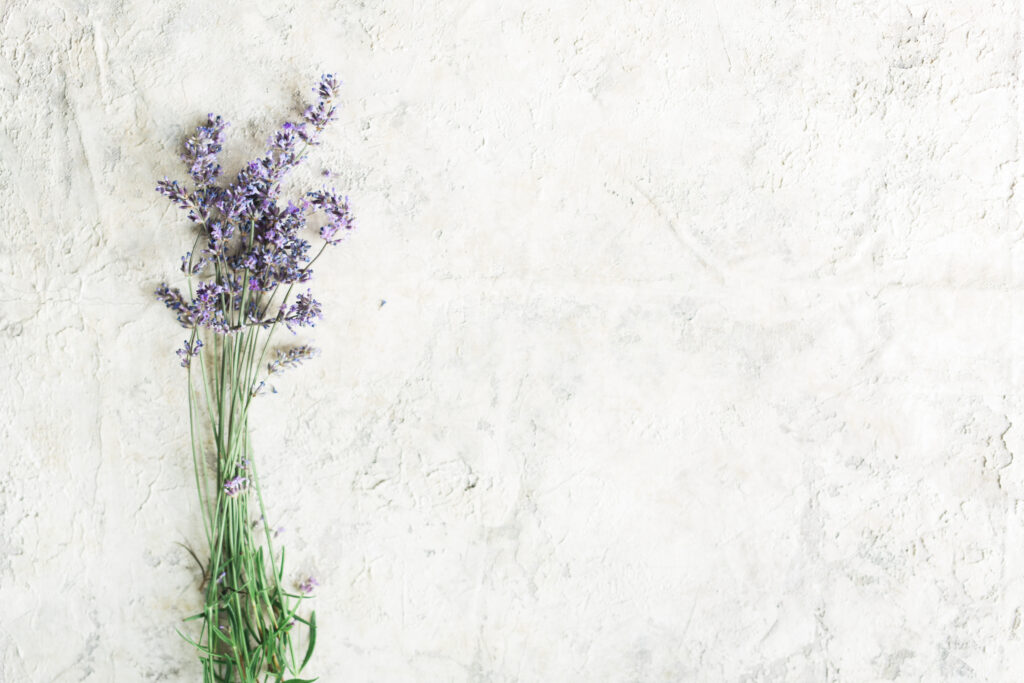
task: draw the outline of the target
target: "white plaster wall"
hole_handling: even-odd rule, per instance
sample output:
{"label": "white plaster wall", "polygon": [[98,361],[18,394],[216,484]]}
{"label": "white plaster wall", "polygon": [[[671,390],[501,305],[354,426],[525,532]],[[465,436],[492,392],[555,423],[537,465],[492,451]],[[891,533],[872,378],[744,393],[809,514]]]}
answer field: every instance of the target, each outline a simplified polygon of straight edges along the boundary
{"label": "white plaster wall", "polygon": [[198,664],[173,629],[199,603],[194,563],[176,543],[201,540],[187,448],[184,377],[173,356],[182,334],[150,292],[175,270],[189,231],[177,212],[152,191],[156,178],[180,173],[175,157],[182,136],[210,110],[230,119],[229,166],[253,154],[324,70],[345,80],[343,116],[301,179],[312,183],[328,167],[352,196],[360,228],[316,278],[328,317],[310,338],[325,350],[317,363],[283,379],[259,409],[256,437],[274,521],[285,526],[291,571],[319,575],[320,647],[311,669],[325,682],[1024,681],[1024,343],[1024,250],[1020,215],[1021,23],[1019,2],[951,0],[930,3],[576,0],[561,2],[259,0],[247,2],[0,0],[0,449],[0,681],[198,681]]}

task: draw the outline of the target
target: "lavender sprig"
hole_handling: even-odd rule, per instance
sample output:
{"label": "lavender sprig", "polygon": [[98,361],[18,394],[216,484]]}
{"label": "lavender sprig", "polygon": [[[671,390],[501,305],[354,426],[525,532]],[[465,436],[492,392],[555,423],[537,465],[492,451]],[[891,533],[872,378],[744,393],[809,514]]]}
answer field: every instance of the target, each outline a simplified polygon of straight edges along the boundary
{"label": "lavender sprig", "polygon": [[267,376],[283,372],[288,369],[292,369],[298,367],[305,361],[315,357],[319,354],[319,350],[309,345],[300,345],[285,349],[281,349],[276,352],[276,358],[267,365]]}
{"label": "lavender sprig", "polygon": [[328,217],[328,223],[320,229],[320,236],[327,244],[336,245],[340,243],[345,233],[354,228],[354,219],[349,206],[349,200],[347,196],[341,198],[332,190],[324,190],[307,193],[311,205],[324,212]]}
{"label": "lavender sprig", "polygon": [[204,188],[212,184],[220,174],[221,168],[217,161],[217,154],[221,151],[224,138],[224,131],[228,124],[222,118],[211,113],[205,126],[198,127],[195,134],[186,141],[185,150],[181,157],[197,187]]}
{"label": "lavender sprig", "polygon": [[189,368],[194,357],[198,356],[203,345],[202,341],[197,339],[194,343],[186,340],[184,342],[183,348],[179,350],[175,353],[179,356],[181,367]]}
{"label": "lavender sprig", "polygon": [[294,303],[289,306],[287,311],[282,307],[281,318],[285,323],[289,330],[294,332],[291,327],[315,326],[317,320],[322,319],[322,306],[317,300],[313,299],[311,291],[307,290],[306,293],[297,295]]}

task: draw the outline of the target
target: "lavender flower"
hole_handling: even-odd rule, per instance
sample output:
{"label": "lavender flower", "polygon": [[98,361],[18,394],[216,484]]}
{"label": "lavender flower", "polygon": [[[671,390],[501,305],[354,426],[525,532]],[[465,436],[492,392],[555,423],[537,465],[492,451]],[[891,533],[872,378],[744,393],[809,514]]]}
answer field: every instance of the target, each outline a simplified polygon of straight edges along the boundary
{"label": "lavender flower", "polygon": [[183,348],[176,352],[180,359],[181,366],[185,368],[189,368],[191,364],[192,358],[198,356],[201,348],[203,347],[203,342],[197,339],[194,343],[190,343],[188,340],[184,341]]}
{"label": "lavender flower", "polygon": [[322,305],[312,297],[311,291],[307,290],[306,294],[298,294],[294,303],[288,309],[284,319],[289,330],[291,330],[293,325],[298,327],[311,326],[315,326],[316,320],[322,319]]}
{"label": "lavender flower", "polygon": [[209,224],[207,230],[209,235],[206,252],[211,257],[215,258],[223,255],[234,232],[234,225],[229,222],[213,220]]}
{"label": "lavender flower", "polygon": [[[163,284],[156,295],[177,314],[182,327],[198,327],[220,334],[230,334],[249,324],[269,328],[277,318],[290,328],[310,326],[321,316],[321,306],[308,295],[298,295],[293,303],[285,302],[278,317],[262,318],[259,314],[259,295],[311,279],[311,245],[302,235],[310,209],[325,212],[329,222],[319,231],[326,244],[336,245],[354,223],[347,199],[339,197],[333,189],[317,191],[301,202],[279,205],[282,178],[304,159],[298,143],[316,144],[325,127],[335,119],[337,111],[334,101],[341,84],[332,74],[326,74],[313,89],[317,99],[304,112],[301,122],[287,122],[270,138],[265,155],[246,164],[230,184],[217,185],[222,170],[217,160],[223,146],[227,122],[212,113],[185,143],[181,158],[195,186],[190,189],[175,180],[165,179],[156,184],[159,193],[187,212],[190,219],[200,224],[201,236],[207,241],[199,257],[190,252],[181,258],[181,271],[190,276],[199,275],[209,263],[217,264],[216,281],[198,287],[194,300],[185,300],[180,291]],[[253,294],[242,311],[245,290]]]}
{"label": "lavender flower", "polygon": [[333,74],[326,74],[321,77],[321,81],[315,90],[321,100],[330,100],[336,97],[338,89],[340,88],[341,82],[337,80]]}
{"label": "lavender flower", "polygon": [[305,361],[318,355],[320,351],[314,347],[307,345],[301,345],[277,350],[275,360],[267,365],[268,375],[284,372],[285,370],[296,368]]}
{"label": "lavender flower", "polygon": [[322,77],[320,84],[314,90],[318,97],[317,102],[307,108],[303,115],[304,120],[315,130],[311,133],[305,128],[301,129],[305,135],[304,139],[311,144],[318,144],[319,133],[336,117],[336,108],[333,104],[333,100],[340,86],[340,82],[335,79],[333,75],[327,74]]}
{"label": "lavender flower", "polygon": [[314,577],[310,576],[298,585],[299,590],[305,594],[309,595],[320,585],[319,581]]}
{"label": "lavender flower", "polygon": [[179,323],[184,327],[191,328],[195,323],[194,316],[190,304],[186,302],[181,292],[176,288],[170,288],[166,283],[162,283],[157,289],[155,293],[158,299],[166,305],[170,309],[178,314],[177,318]]}
{"label": "lavender flower", "polygon": [[210,282],[204,282],[197,286],[195,298],[190,306],[192,318],[197,325],[222,333],[227,332],[230,326],[226,316],[222,302],[222,297],[227,291],[226,287]]}
{"label": "lavender flower", "polygon": [[298,144],[316,145],[324,128],[336,117],[335,99],[341,84],[332,74],[325,74],[314,89],[316,100],[307,108],[300,122],[285,122],[271,138],[265,154],[243,166],[231,184],[218,185],[222,170],[218,162],[228,123],[212,113],[186,142],[182,157],[194,186],[191,190],[175,180],[160,180],[156,190],[187,212],[190,219],[199,224],[200,236],[206,242],[198,256],[189,251],[182,259],[182,272],[191,277],[200,275],[210,263],[215,265],[214,280],[197,285],[194,298],[188,300],[179,290],[164,284],[157,291],[157,297],[177,314],[180,323],[187,328],[198,327],[217,334],[232,334],[248,326],[270,327],[276,322],[284,322],[288,329],[313,325],[322,317],[321,306],[308,291],[280,304],[278,316],[264,317],[260,301],[280,288],[308,281],[312,276],[311,243],[302,236],[311,210],[324,212],[329,220],[319,231],[326,244],[336,245],[355,224],[347,197],[340,196],[332,189],[312,192],[300,202],[278,202],[282,177],[305,158]]}
{"label": "lavender flower", "polygon": [[238,475],[233,478],[225,482],[223,487],[225,494],[229,497],[236,497],[243,492],[247,490],[248,486],[248,479],[240,475]]}
{"label": "lavender flower", "polygon": [[201,272],[207,262],[206,257],[201,257],[197,260],[193,259],[193,255],[191,250],[181,257],[181,271],[187,275],[196,275]]}
{"label": "lavender flower", "polygon": [[177,205],[179,208],[187,210],[192,208],[192,199],[190,194],[176,181],[165,179],[157,183],[157,191]]}
{"label": "lavender flower", "polygon": [[217,163],[217,154],[221,151],[224,138],[224,130],[228,125],[221,117],[210,114],[206,125],[198,127],[195,134],[186,141],[185,150],[181,158],[189,169],[189,174],[200,188],[211,185],[220,174],[221,168]]}
{"label": "lavender flower", "polygon": [[328,217],[328,223],[320,229],[320,235],[328,244],[335,245],[340,243],[345,232],[351,230],[354,226],[354,218],[350,210],[348,197],[339,198],[334,190],[324,190],[307,193],[311,205],[324,212]]}

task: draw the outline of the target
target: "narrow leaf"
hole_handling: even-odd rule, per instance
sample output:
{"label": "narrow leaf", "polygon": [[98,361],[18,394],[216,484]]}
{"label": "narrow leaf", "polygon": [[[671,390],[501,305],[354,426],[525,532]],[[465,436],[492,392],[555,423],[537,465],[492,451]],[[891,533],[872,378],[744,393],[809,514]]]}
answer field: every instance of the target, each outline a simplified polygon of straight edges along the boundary
{"label": "narrow leaf", "polygon": [[315,611],[312,611],[309,623],[309,641],[306,654],[301,666],[299,667],[299,671],[305,668],[311,658],[315,646],[317,629],[316,624]]}
{"label": "narrow leaf", "polygon": [[213,628],[211,627],[210,631],[213,635],[217,637],[225,643],[229,645],[234,645],[233,641],[226,636],[219,628]]}

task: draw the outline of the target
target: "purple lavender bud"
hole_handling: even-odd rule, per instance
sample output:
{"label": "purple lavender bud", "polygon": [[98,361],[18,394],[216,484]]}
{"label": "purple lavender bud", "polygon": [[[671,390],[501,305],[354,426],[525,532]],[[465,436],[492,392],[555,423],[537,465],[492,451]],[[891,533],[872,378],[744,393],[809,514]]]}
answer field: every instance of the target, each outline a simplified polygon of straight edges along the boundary
{"label": "purple lavender bud", "polygon": [[303,593],[308,595],[312,593],[320,584],[316,578],[310,576],[298,585],[299,590]]}
{"label": "purple lavender bud", "polygon": [[248,489],[247,478],[238,475],[233,478],[225,482],[223,488],[226,496],[234,498]]}
{"label": "purple lavender bud", "polygon": [[[197,260],[193,260],[193,256],[191,250],[181,257],[181,271],[187,275],[195,275],[201,272],[207,261],[206,257],[201,257]],[[189,265],[191,261],[191,266]]]}
{"label": "purple lavender bud", "polygon": [[301,345],[283,349],[276,350],[276,359],[268,364],[268,375],[271,375],[283,372],[288,369],[292,369],[297,367],[307,360],[319,355],[319,350],[314,347],[307,345]]}
{"label": "purple lavender bud", "polygon": [[208,233],[209,237],[208,246],[208,253],[214,256],[220,255],[225,251],[228,242],[234,234],[234,228],[232,222],[212,221],[208,227]]}
{"label": "purple lavender bud", "polygon": [[221,584],[226,576],[226,571],[223,571],[217,578],[216,582],[217,584]]}
{"label": "purple lavender bud", "polygon": [[331,100],[336,96],[341,84],[333,74],[322,74],[320,83],[314,90],[320,99],[327,100]]}
{"label": "purple lavender bud", "polygon": [[211,282],[205,282],[199,284],[196,289],[196,301],[203,303],[213,303],[225,290],[224,286]]}
{"label": "purple lavender bud", "polygon": [[280,153],[289,154],[294,150],[297,142],[297,136],[294,125],[289,122],[284,124],[281,130],[276,133],[270,144],[271,148]]}
{"label": "purple lavender bud", "polygon": [[180,357],[181,366],[185,368],[189,368],[193,357],[198,356],[203,345],[202,341],[197,339],[192,345],[187,339],[184,343],[183,348],[176,351],[176,354]]}
{"label": "purple lavender bud", "polygon": [[[325,128],[330,123],[335,120],[337,111],[336,107],[330,105],[327,101],[322,100],[308,107],[303,114],[304,120],[314,127],[317,134]],[[312,144],[318,144],[318,136],[307,134],[309,139],[306,140]]]}
{"label": "purple lavender bud", "polygon": [[323,190],[306,193],[311,205],[316,209],[325,213],[328,218],[328,223],[320,229],[320,235],[328,244],[335,245],[339,244],[342,240],[344,233],[354,228],[354,217],[351,212],[348,197],[339,197],[333,190],[321,189]]}
{"label": "purple lavender bud", "polygon": [[315,322],[322,318],[322,305],[312,297],[311,291],[307,290],[306,294],[298,294],[293,304],[288,309],[285,319],[286,324],[290,331],[292,325],[301,327],[308,326],[315,326]]}
{"label": "purple lavender bud", "polygon": [[206,327],[219,334],[225,334],[232,330],[226,319],[225,314],[223,296],[230,293],[225,286],[210,282],[205,282],[197,285],[195,298],[191,307],[196,324]]}
{"label": "purple lavender bud", "polygon": [[317,96],[317,101],[308,107],[303,114],[304,121],[309,124],[312,130],[304,129],[298,131],[300,138],[311,145],[318,145],[320,134],[326,126],[336,118],[337,109],[332,103],[337,94],[341,83],[331,74],[324,74],[314,92]]}
{"label": "purple lavender bud", "polygon": [[320,229],[320,236],[327,244],[336,245],[341,242],[341,236],[339,236],[339,225],[332,223],[328,223]]}
{"label": "purple lavender bud", "polygon": [[312,128],[303,123],[297,130],[297,134],[304,143],[313,146],[319,145],[320,135],[320,130],[316,128]]}
{"label": "purple lavender bud", "polygon": [[281,526],[276,529],[274,533],[275,538],[279,536],[285,532],[285,527]]}
{"label": "purple lavender bud", "polygon": [[170,288],[166,283],[162,283],[155,292],[156,297],[169,308],[178,314],[178,321],[183,327],[190,328],[195,324],[194,315],[190,306],[185,300],[179,289],[175,288]]}
{"label": "purple lavender bud", "polygon": [[185,300],[181,292],[176,288],[169,288],[166,284],[162,284],[156,291],[156,296],[160,300],[169,308],[177,313],[177,320],[184,328],[191,328],[195,326],[196,320],[194,307]]}
{"label": "purple lavender bud", "polygon": [[221,151],[224,138],[224,130],[228,124],[221,117],[209,114],[206,126],[198,126],[194,135],[185,142],[185,150],[181,157],[198,187],[205,187],[211,185],[221,172],[221,168],[216,161],[216,155]]}
{"label": "purple lavender bud", "polygon": [[156,191],[170,200],[180,208],[187,210],[192,208],[192,198],[188,191],[177,182],[165,178],[157,183]]}

